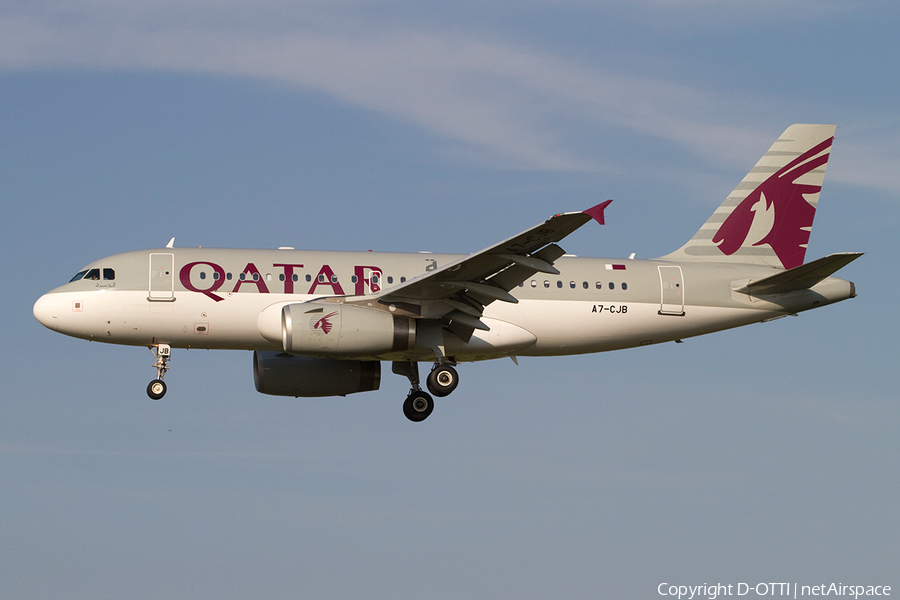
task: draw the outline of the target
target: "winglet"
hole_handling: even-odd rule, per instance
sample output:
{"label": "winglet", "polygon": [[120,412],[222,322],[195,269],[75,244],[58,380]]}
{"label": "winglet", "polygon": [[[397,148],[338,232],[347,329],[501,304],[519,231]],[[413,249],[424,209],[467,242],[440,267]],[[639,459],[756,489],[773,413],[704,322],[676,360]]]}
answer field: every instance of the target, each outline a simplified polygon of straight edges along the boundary
{"label": "winglet", "polygon": [[601,226],[605,224],[604,214],[604,210],[613,200],[608,200],[595,206],[583,211],[583,213],[588,215],[598,222]]}

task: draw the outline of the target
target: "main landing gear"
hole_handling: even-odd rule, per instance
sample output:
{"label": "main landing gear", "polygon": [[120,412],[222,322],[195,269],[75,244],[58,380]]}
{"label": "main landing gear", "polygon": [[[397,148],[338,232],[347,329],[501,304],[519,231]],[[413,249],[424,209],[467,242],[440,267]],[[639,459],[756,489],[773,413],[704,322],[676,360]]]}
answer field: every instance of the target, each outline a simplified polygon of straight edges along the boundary
{"label": "main landing gear", "polygon": [[147,389],[147,393],[150,398],[154,400],[159,400],[164,396],[167,390],[165,382],[163,381],[165,374],[169,369],[168,364],[171,353],[171,347],[167,344],[161,344],[150,348],[156,358],[155,364],[151,365],[157,369],[157,378],[149,383]]}
{"label": "main landing gear", "polygon": [[431,393],[438,397],[443,397],[448,395],[455,390],[459,382],[459,376],[455,369],[451,366],[445,363],[436,363],[426,380],[427,387]]}
{"label": "main landing gear", "polygon": [[[406,376],[410,380],[411,390],[403,404],[404,415],[411,421],[418,422],[425,420],[432,412],[434,408],[434,402],[432,396],[419,387],[418,363],[413,361],[400,361],[392,363],[392,369],[394,373]],[[449,395],[457,386],[459,382],[459,376],[453,366],[444,362],[437,362],[425,381],[428,389],[434,396],[441,397]]]}

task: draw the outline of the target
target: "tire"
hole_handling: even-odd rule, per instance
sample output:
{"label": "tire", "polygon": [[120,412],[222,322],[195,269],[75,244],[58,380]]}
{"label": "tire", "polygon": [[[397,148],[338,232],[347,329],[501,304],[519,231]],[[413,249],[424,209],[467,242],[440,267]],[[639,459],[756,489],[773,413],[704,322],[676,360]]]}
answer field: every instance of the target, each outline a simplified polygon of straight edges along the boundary
{"label": "tire", "polygon": [[147,393],[149,397],[153,400],[158,400],[162,398],[165,394],[167,390],[166,384],[161,379],[157,379],[150,382],[147,387]]}
{"label": "tire", "polygon": [[434,402],[432,398],[429,394],[422,391],[412,391],[406,399],[403,405],[404,415],[411,421],[416,422],[420,422],[426,419],[432,412],[434,408]]}
{"label": "tire", "polygon": [[435,397],[445,397],[455,390],[459,382],[459,378],[458,374],[454,368],[445,364],[441,364],[432,369],[427,378],[426,383],[429,390]]}

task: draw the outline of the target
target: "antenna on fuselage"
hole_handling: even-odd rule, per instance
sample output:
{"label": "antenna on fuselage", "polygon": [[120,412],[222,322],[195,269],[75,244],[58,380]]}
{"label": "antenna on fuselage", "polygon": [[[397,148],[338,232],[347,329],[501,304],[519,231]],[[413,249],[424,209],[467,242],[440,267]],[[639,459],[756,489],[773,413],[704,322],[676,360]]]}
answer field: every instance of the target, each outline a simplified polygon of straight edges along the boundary
{"label": "antenna on fuselage", "polygon": [[166,246],[166,248],[173,248],[174,246],[175,237],[172,237]]}

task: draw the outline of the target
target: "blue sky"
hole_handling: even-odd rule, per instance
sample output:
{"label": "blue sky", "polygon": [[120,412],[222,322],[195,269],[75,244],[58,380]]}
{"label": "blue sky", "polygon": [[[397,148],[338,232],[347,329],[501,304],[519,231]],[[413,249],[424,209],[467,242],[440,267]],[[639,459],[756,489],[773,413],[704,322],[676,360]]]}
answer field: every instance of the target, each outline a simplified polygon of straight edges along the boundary
{"label": "blue sky", "polygon": [[[897,574],[899,415],[895,379],[900,126],[895,3],[834,1],[422,2],[62,2],[8,2],[0,8],[0,191],[3,248],[10,275],[2,303],[4,391],[0,409],[0,598],[435,598],[658,597],[657,585],[787,581],[900,586]],[[32,302],[96,258],[158,245],[209,246],[473,252],[559,213],[613,198],[605,226],[588,225],[565,241],[566,251],[585,256],[659,256],[687,240],[785,127],[796,122],[837,123],[838,129],[807,259],[845,250],[868,253],[841,273],[857,284],[859,298],[792,318],[656,347],[600,355],[463,364],[461,387],[422,425],[408,423],[399,409],[408,384],[386,371],[380,392],[335,399],[297,400],[261,396],[253,388],[249,352],[175,351],[166,399],[151,403],[143,390],[154,374],[148,350],[93,344],[56,335],[32,319]]]}

